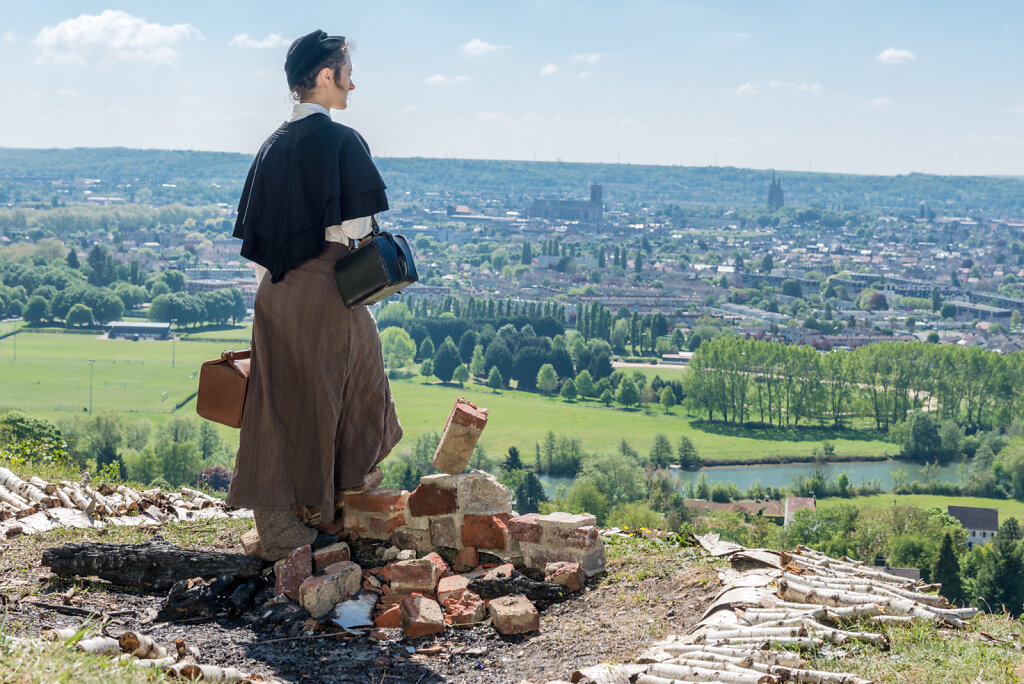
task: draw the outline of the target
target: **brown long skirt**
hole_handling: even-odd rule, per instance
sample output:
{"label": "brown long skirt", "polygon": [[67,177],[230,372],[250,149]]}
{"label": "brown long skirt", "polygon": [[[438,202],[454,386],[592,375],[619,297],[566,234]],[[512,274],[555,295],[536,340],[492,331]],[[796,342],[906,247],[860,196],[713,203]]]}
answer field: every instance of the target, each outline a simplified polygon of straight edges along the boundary
{"label": "brown long skirt", "polygon": [[336,490],[360,486],[368,472],[385,457],[403,436],[383,363],[380,340],[374,318],[366,306],[345,307],[334,280],[333,265],[348,249],[340,243],[329,243],[322,254],[287,272],[277,284],[264,277],[256,295],[249,381],[234,472],[227,499],[228,505],[253,509],[286,510],[304,505],[320,512],[322,521],[334,519]]}

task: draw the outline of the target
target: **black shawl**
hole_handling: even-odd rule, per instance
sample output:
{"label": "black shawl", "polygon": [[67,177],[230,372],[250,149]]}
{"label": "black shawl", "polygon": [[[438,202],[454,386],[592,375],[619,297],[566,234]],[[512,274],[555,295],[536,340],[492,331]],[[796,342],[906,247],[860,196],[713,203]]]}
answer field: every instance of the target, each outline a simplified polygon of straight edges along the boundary
{"label": "black shawl", "polygon": [[243,240],[240,255],[268,269],[272,282],[279,282],[286,271],[321,253],[325,245],[325,228],[356,218],[369,216],[388,209],[385,184],[374,164],[367,144],[354,129],[334,122],[326,114],[318,113],[283,124],[265,141],[250,168],[241,197],[233,236]]}

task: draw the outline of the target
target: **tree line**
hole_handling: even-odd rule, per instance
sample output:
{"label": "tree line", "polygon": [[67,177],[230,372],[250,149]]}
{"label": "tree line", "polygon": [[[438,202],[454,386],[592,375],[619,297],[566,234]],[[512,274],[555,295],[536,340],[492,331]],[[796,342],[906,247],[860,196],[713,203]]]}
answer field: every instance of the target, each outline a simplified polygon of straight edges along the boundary
{"label": "tree line", "polygon": [[1024,353],[1001,354],[976,348],[913,342],[882,342],[847,351],[837,350],[821,353],[810,347],[728,336],[702,343],[691,361],[685,384],[688,405],[709,417],[733,424],[756,422],[768,425],[791,426],[814,423],[842,427],[856,417],[870,418],[881,431],[903,422],[912,411],[927,411],[973,430],[1007,426],[1024,415]]}

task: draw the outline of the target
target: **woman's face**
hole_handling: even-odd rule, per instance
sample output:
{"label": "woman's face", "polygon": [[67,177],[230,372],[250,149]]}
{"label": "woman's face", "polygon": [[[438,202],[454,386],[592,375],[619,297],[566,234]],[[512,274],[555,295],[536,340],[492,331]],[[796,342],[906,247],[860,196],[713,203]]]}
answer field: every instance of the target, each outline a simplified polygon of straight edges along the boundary
{"label": "woman's face", "polygon": [[350,59],[348,59],[340,70],[337,82],[335,82],[333,71],[328,69],[324,70],[327,75],[324,84],[326,86],[325,93],[330,104],[329,108],[342,110],[347,108],[347,97],[349,92],[355,88],[354,83],[351,78],[352,72],[352,64]]}

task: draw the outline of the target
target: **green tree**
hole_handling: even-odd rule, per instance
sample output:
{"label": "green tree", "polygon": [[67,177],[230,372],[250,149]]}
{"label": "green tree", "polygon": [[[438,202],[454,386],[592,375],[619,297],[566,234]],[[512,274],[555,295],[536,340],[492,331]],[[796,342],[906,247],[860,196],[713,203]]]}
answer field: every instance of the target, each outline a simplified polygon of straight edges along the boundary
{"label": "green tree", "polygon": [[604,525],[610,506],[607,496],[591,481],[577,479],[569,489],[564,503],[566,512],[575,513],[589,513],[595,516],[600,527]]}
{"label": "green tree", "polygon": [[648,463],[657,468],[665,468],[673,461],[673,450],[670,441],[663,433],[656,434],[649,453]]}
{"label": "green tree", "polygon": [[22,316],[26,322],[36,325],[49,318],[49,305],[46,299],[39,295],[33,295],[28,301],[22,312]]}
{"label": "green tree", "polygon": [[460,364],[455,370],[452,377],[453,381],[458,383],[461,388],[470,380],[470,373],[466,364]]}
{"label": "green tree", "polygon": [[200,450],[198,443],[199,431],[197,421],[191,417],[181,416],[173,416],[157,431],[155,453],[160,459],[164,478],[173,486],[194,484],[197,475],[202,466]]}
{"label": "green tree", "polygon": [[532,250],[529,242],[524,240],[522,247],[521,256],[520,260],[522,264],[527,265],[532,264],[533,259]]}
{"label": "green tree", "polygon": [[601,393],[599,399],[605,406],[610,406],[614,399],[613,392],[609,389],[604,389]]}
{"label": "green tree", "polygon": [[558,388],[558,377],[553,365],[549,363],[546,363],[541,366],[536,378],[536,385],[539,390],[549,395]]}
{"label": "green tree", "polygon": [[391,326],[384,329],[380,334],[383,357],[388,368],[399,369],[411,363],[416,354],[416,346],[408,332],[398,326]]}
{"label": "green tree", "polygon": [[74,327],[93,324],[93,312],[89,307],[81,303],[76,303],[69,311],[65,318],[65,322],[68,327]]}
{"label": "green tree", "polygon": [[962,604],[964,599],[959,560],[954,547],[953,535],[947,531],[944,535],[937,559],[932,572],[932,581],[942,584],[940,593],[953,604]]}
{"label": "green tree", "polygon": [[72,247],[69,251],[66,258],[66,263],[69,268],[78,270],[80,267],[80,262],[76,250]]}
{"label": "green tree", "polygon": [[539,505],[548,500],[543,488],[542,484],[535,474],[529,471],[525,471],[522,481],[516,489],[516,506],[520,514],[535,513],[539,512]]}
{"label": "green tree", "polygon": [[487,386],[496,392],[504,387],[504,381],[501,373],[497,366],[491,368],[487,381]]}
{"label": "green tree", "polygon": [[573,379],[569,377],[563,384],[560,393],[561,397],[570,402],[574,401],[578,394],[576,385]]}
{"label": "green tree", "polygon": [[429,359],[433,359],[435,348],[429,334],[423,338],[420,344],[418,352],[418,358],[422,360]]}
{"label": "green tree", "polygon": [[458,350],[450,336],[445,338],[444,342],[439,346],[433,357],[434,374],[445,383],[449,383],[451,381],[456,368],[460,365],[461,361]]}
{"label": "green tree", "polygon": [[474,348],[470,365],[471,374],[476,377],[483,377],[486,371],[486,363],[482,345],[477,344]]}
{"label": "green tree", "polygon": [[595,396],[595,386],[590,373],[588,370],[584,369],[576,375],[576,386],[579,392],[580,396],[588,398]]}
{"label": "green tree", "polygon": [[420,374],[425,378],[429,378],[434,376],[433,358],[426,358],[421,363],[420,370]]}
{"label": "green tree", "polygon": [[614,506],[607,515],[606,525],[612,527],[627,528],[631,530],[650,529],[663,529],[664,516],[641,502],[625,502]]}
{"label": "green tree", "polygon": [[203,461],[208,461],[214,458],[221,453],[224,447],[218,431],[215,425],[211,421],[203,420],[199,425],[197,440],[200,456]]}
{"label": "green tree", "polygon": [[773,260],[771,253],[769,251],[761,261],[759,268],[760,273],[770,273],[774,267]]}
{"label": "green tree", "polygon": [[667,414],[676,403],[675,393],[672,390],[667,384],[661,391],[659,401]]}
{"label": "green tree", "polygon": [[96,470],[98,472],[110,464],[116,463],[120,469],[123,464],[118,452],[123,440],[123,430],[124,422],[120,414],[113,412],[102,412],[94,416],[87,426],[86,443],[82,452],[95,460]]}
{"label": "green tree", "polygon": [[934,312],[938,311],[941,309],[943,302],[940,292],[937,286],[933,286],[931,293],[931,311]]}
{"label": "green tree", "polygon": [[699,468],[702,464],[702,460],[699,456],[697,451],[691,440],[685,436],[680,436],[677,445],[676,451],[678,462],[681,468],[688,469],[692,469]]}
{"label": "green tree", "polygon": [[625,407],[630,407],[636,405],[639,401],[639,391],[636,385],[631,378],[624,378],[619,384],[615,397],[616,402]]}
{"label": "green tree", "polygon": [[941,318],[945,320],[950,320],[955,318],[957,314],[957,308],[955,304],[947,302],[941,306],[940,313]]}

